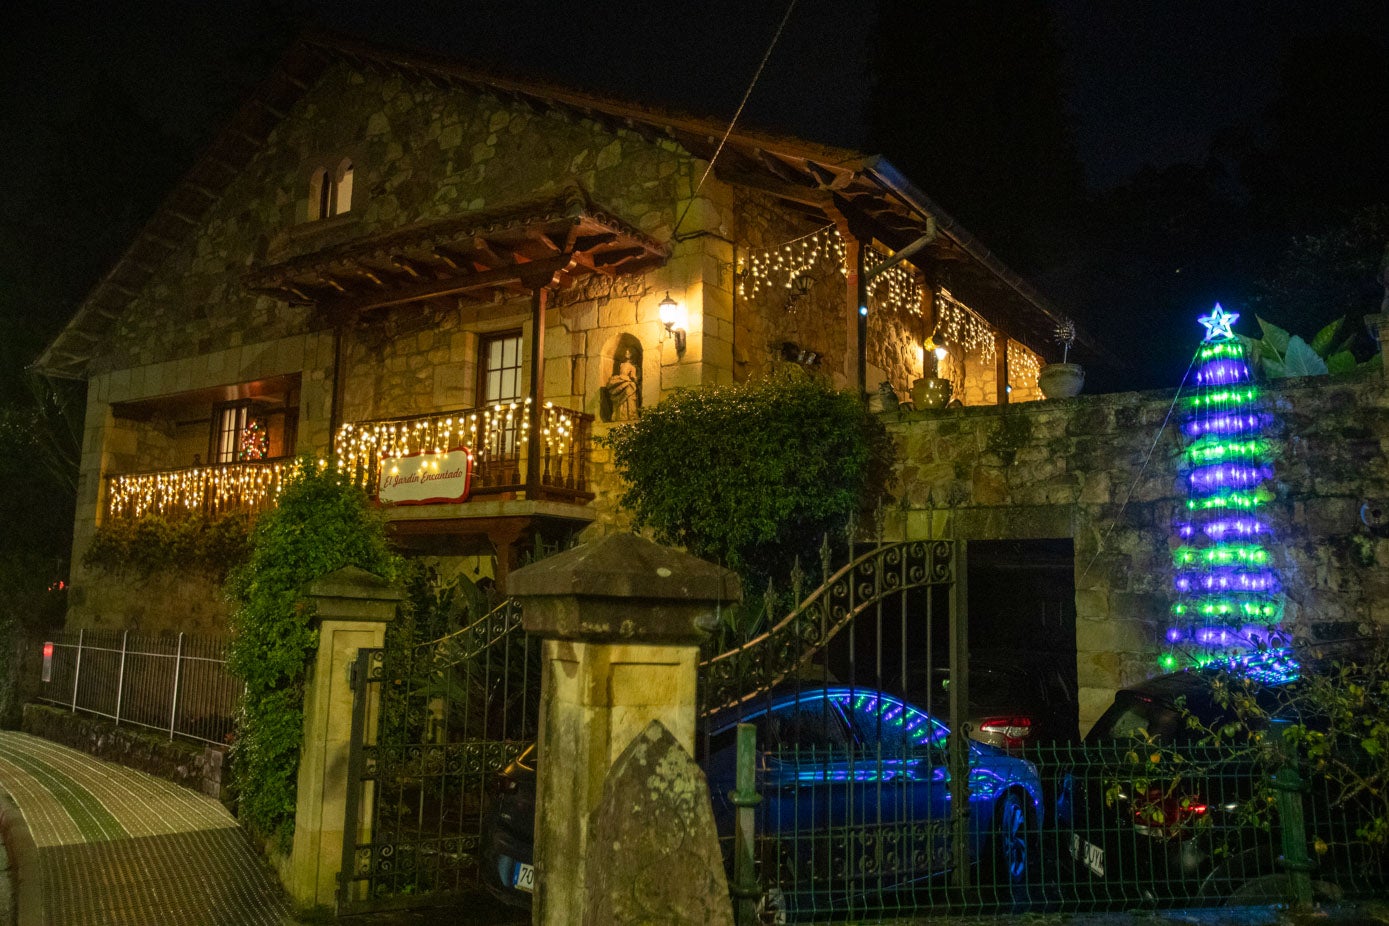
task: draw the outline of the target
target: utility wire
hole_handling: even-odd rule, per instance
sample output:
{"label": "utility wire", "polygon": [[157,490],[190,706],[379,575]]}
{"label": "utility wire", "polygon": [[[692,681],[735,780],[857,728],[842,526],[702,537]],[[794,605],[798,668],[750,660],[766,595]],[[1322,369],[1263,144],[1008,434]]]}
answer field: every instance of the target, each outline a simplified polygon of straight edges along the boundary
{"label": "utility wire", "polygon": [[1083,581],[1103,551],[1108,540],[1114,529],[1122,518],[1123,513],[1132,497],[1138,483],[1142,478],[1159,441],[1164,433],[1199,353],[1199,346],[1186,371],[1167,411],[1162,424],[1158,430],[1149,448],[1138,473],[1131,484],[1118,512],[1101,538],[1094,553],[1077,581],[1077,585]]}
{"label": "utility wire", "polygon": [[672,230],[672,238],[677,232],[693,205],[695,199],[712,170],[746,105],[798,1],[790,0],[785,12],[771,41],[743,96],[741,101],[694,191]]}

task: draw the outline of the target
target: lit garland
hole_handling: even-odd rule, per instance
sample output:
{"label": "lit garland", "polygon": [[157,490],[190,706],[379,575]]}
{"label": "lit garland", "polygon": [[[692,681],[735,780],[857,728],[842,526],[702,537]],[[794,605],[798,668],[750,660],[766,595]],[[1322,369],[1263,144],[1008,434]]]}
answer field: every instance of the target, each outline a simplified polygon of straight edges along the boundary
{"label": "lit garland", "polygon": [[247,463],[200,466],[154,473],[118,475],[108,478],[106,509],[109,517],[117,519],[136,519],[148,515],[183,515],[196,513],[215,514],[234,509],[259,510],[273,506],[287,477],[294,469],[294,462]]}
{"label": "lit garland", "polygon": [[[348,474],[368,491],[372,491],[379,476],[381,460],[421,453],[441,453],[467,446],[477,466],[484,468],[492,463],[524,460],[530,437],[530,398],[478,409],[462,410],[406,419],[345,423],[339,429],[335,445],[339,470]],[[559,456],[567,454],[574,445],[577,423],[577,414],[546,402],[541,415],[542,438],[546,452]]]}
{"label": "lit garland", "polygon": [[986,363],[994,359],[995,353],[995,330],[971,309],[958,300],[947,290],[942,287],[938,292],[936,300],[937,319],[935,341],[961,345],[966,354],[977,352],[982,361]]}
{"label": "lit garland", "polygon": [[[871,277],[868,290],[879,308],[890,308],[900,314],[921,316],[923,311],[922,300],[922,289],[913,273],[901,262]],[[871,271],[890,259],[887,255],[871,247],[865,250],[866,267]]]}
{"label": "lit garland", "polygon": [[[1201,319],[1208,332],[1195,361],[1196,392],[1184,402],[1183,432],[1190,441],[1183,454],[1182,473],[1188,497],[1175,527],[1181,542],[1173,553],[1177,599],[1171,611],[1176,621],[1166,634],[1167,643],[1204,649],[1246,648],[1267,641],[1282,615],[1281,589],[1267,542],[1271,532],[1259,511],[1273,497],[1263,484],[1272,478],[1271,447],[1260,434],[1268,419],[1259,409],[1259,392],[1253,381],[1243,345],[1229,330],[1236,316],[1217,306],[1212,314]],[[1179,659],[1169,652],[1160,660],[1165,668],[1175,668]],[[1210,662],[1210,655],[1197,655],[1197,663]]]}
{"label": "lit garland", "polygon": [[843,240],[834,225],[828,225],[808,234],[771,248],[750,251],[740,257],[736,272],[738,276],[738,296],[755,297],[764,291],[779,289],[793,290],[796,277],[814,274],[817,270],[830,269],[846,274],[846,253]]}
{"label": "lit garland", "polygon": [[1037,389],[1041,363],[1037,354],[1025,346],[1015,341],[1009,340],[1007,347],[1007,361],[1010,386],[1020,389]]}

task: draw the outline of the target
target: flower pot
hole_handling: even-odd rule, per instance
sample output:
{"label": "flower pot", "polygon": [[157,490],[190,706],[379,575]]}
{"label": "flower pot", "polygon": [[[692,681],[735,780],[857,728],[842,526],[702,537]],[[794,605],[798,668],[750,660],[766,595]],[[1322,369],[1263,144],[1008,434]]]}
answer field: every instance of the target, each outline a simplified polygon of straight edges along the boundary
{"label": "flower pot", "polygon": [[1043,365],[1038,376],[1038,386],[1047,399],[1073,397],[1081,392],[1084,382],[1084,371],[1082,365],[1070,363],[1058,363]]}
{"label": "flower pot", "polygon": [[952,393],[952,385],[949,380],[937,377],[924,377],[913,381],[912,394],[914,406],[917,410],[943,408],[949,403]]}

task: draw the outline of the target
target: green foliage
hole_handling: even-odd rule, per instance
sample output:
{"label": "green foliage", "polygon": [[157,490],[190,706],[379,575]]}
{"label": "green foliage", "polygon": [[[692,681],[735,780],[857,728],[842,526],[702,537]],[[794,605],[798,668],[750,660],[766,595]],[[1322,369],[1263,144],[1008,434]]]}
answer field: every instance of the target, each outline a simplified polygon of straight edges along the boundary
{"label": "green foliage", "polygon": [[1360,845],[1379,855],[1389,850],[1389,645],[1383,641],[1357,646],[1353,656],[1305,653],[1304,666],[1315,665],[1315,671],[1304,671],[1300,681],[1272,695],[1241,672],[1220,672],[1213,678],[1211,696],[1225,716],[1207,725],[1186,711],[1189,745],[1154,747],[1153,754],[1169,765],[1185,763],[1187,776],[1202,770],[1193,759],[1203,749],[1214,750],[1223,766],[1241,763],[1262,773],[1254,775],[1254,798],[1240,809],[1242,824],[1267,829],[1275,823],[1275,774],[1294,767],[1315,793],[1328,794],[1332,816],[1312,819],[1312,850],[1320,855],[1333,846]]}
{"label": "green foliage", "polygon": [[283,491],[276,508],[260,517],[252,534],[250,560],[231,575],[227,589],[236,606],[232,618],[233,638],[229,656],[230,670],[247,683],[232,754],[239,816],[254,831],[273,838],[287,851],[293,833],[297,772],[301,745],[306,674],[318,643],[304,586],[316,578],[351,565],[394,581],[399,571],[399,560],[387,547],[383,523],[370,508],[362,491],[348,483],[332,466],[322,470],[305,458]]}
{"label": "green foliage", "polygon": [[796,559],[815,563],[818,546],[826,532],[838,535],[853,517],[869,521],[886,495],[887,476],[895,453],[890,436],[859,400],[797,370],[782,370],[758,382],[681,391],[643,412],[635,423],[612,430],[604,440],[628,486],[621,500],[639,525],[652,527],[659,541],[681,545],[696,555],[718,561],[743,574],[746,588],[761,588],[769,578],[783,586]]}
{"label": "green foliage", "polygon": [[83,565],[110,573],[146,577],[159,572],[196,572],[221,580],[247,560],[250,548],[250,518],[241,512],[213,518],[192,517],[173,519],[152,515],[137,519],[109,521],[98,527],[83,558]]}
{"label": "green foliage", "polygon": [[1259,317],[1258,322],[1262,330],[1262,339],[1239,336],[1249,350],[1254,364],[1269,378],[1321,375],[1377,368],[1381,358],[1378,354],[1364,363],[1358,362],[1351,349],[1356,339],[1355,333],[1337,341],[1346,320],[1339,319],[1323,327],[1309,342]]}

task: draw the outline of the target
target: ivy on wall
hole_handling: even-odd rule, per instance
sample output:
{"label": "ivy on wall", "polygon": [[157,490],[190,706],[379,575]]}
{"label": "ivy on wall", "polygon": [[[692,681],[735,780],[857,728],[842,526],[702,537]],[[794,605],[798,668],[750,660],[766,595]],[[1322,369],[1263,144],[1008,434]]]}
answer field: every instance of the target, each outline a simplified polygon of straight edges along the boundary
{"label": "ivy on wall", "polygon": [[365,494],[332,467],[322,468],[302,459],[274,509],[261,515],[252,534],[249,560],[233,573],[226,586],[234,604],[229,667],[246,685],[232,751],[234,782],[240,819],[257,834],[274,839],[287,852],[293,836],[298,764],[302,740],[306,675],[319,643],[305,586],[314,579],[347,566],[355,566],[394,581],[400,572],[399,558],[387,547],[382,519],[370,509]]}
{"label": "ivy on wall", "polygon": [[250,550],[250,517],[243,513],[233,513],[214,518],[193,517],[173,518],[151,515],[138,519],[122,519],[109,521],[98,527],[82,560],[86,567],[110,573],[146,577],[161,572],[196,572],[221,581],[235,568],[245,562]]}

